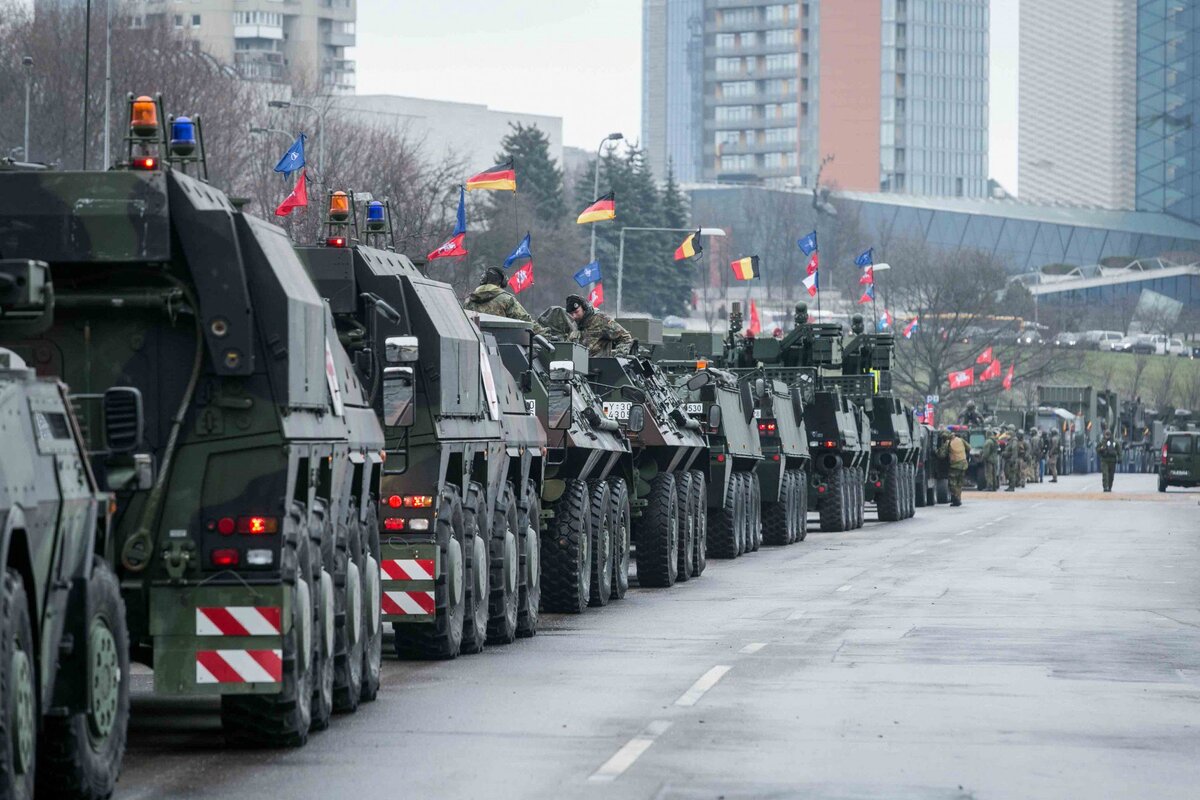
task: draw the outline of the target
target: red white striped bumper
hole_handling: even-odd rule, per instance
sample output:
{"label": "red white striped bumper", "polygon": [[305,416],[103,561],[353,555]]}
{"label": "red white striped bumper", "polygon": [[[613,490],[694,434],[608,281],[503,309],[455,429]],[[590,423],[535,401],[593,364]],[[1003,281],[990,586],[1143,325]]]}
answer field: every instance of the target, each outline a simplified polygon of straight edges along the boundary
{"label": "red white striped bumper", "polygon": [[282,633],[281,620],[281,608],[275,607],[236,606],[200,607],[195,609],[196,621],[196,636],[241,636],[278,635]]}
{"label": "red white striped bumper", "polygon": [[282,650],[261,650],[222,649],[220,650],[200,650],[195,653],[196,685],[215,684],[258,684],[282,682]]}
{"label": "red white striped bumper", "polygon": [[432,542],[404,543],[384,542],[381,563],[381,610],[384,621],[403,623],[427,623],[436,620],[436,584],[439,574],[439,547]]}

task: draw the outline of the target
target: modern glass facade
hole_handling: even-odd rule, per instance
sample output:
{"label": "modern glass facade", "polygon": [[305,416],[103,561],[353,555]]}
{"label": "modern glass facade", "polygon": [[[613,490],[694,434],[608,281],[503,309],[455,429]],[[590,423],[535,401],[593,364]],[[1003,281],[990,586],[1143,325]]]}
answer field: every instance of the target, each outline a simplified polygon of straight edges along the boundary
{"label": "modern glass facade", "polygon": [[1183,0],[1138,0],[1137,69],[1136,206],[1139,211],[1163,212],[1194,222],[1200,222],[1200,10],[1196,3]]}

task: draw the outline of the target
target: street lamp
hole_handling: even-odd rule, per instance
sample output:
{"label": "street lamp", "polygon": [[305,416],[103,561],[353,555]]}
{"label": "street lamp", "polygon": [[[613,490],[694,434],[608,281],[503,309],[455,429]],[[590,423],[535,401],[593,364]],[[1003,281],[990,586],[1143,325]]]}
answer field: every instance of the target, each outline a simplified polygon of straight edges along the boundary
{"label": "street lamp", "polygon": [[34,62],[31,56],[26,55],[22,59],[22,64],[26,72],[25,91],[24,134],[24,145],[23,160],[27,162],[31,162],[30,153],[30,112],[32,79]]}
{"label": "street lamp", "polygon": [[[619,249],[617,271],[617,287],[616,316],[620,318],[622,305],[623,269],[623,262],[625,235],[626,231],[682,232],[691,233],[697,229],[691,228],[647,227],[638,227],[631,226],[619,228]],[[701,227],[699,231],[701,236],[718,236],[723,237],[727,235],[724,229],[715,227]]]}
{"label": "street lamp", "polygon": [[[597,152],[597,158],[595,164],[594,175],[593,202],[598,196],[600,163],[601,153],[606,142],[623,140],[623,134],[619,132],[613,132],[600,141]],[[593,224],[591,231],[590,258],[588,262],[594,262],[596,257],[596,229]]]}
{"label": "street lamp", "polygon": [[281,129],[255,126],[251,126],[248,131],[252,134],[277,134],[283,137],[289,142],[294,141],[295,136],[287,131]]}
{"label": "street lamp", "polygon": [[301,108],[312,111],[318,118],[318,171],[323,181],[325,179],[324,166],[324,141],[323,132],[325,111],[308,104],[291,101],[277,100],[270,100],[267,107],[279,109],[287,109],[292,107]]}

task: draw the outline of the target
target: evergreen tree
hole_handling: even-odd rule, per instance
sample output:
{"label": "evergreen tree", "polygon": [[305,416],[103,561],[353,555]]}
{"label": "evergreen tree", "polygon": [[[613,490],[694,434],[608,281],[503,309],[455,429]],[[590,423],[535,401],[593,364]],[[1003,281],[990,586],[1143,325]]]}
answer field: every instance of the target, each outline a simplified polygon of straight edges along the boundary
{"label": "evergreen tree", "polygon": [[498,164],[512,159],[517,175],[518,194],[530,195],[535,216],[539,223],[552,225],[561,222],[566,216],[563,191],[563,172],[550,155],[549,147],[550,143],[548,135],[535,125],[526,126],[520,123],[510,123],[510,131],[501,142],[501,152],[495,157]]}

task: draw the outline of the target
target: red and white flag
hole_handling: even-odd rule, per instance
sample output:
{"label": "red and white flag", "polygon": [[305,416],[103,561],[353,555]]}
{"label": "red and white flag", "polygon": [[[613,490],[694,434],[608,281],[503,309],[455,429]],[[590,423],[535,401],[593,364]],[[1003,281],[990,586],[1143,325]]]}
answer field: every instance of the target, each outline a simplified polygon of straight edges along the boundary
{"label": "red and white flag", "polygon": [[955,371],[950,372],[948,376],[949,386],[951,390],[967,387],[973,385],[974,381],[974,374],[972,368],[967,370]]}
{"label": "red and white flag", "polygon": [[760,315],[758,309],[754,300],[751,300],[749,306],[749,323],[747,327],[748,334],[756,336],[762,331]]}
{"label": "red and white flag", "polygon": [[290,193],[279,205],[275,210],[275,216],[288,216],[294,208],[306,207],[308,204],[306,180],[306,170],[301,170],[298,180]]}
{"label": "red and white flag", "polygon": [[467,256],[468,252],[464,244],[465,232],[455,235],[437,247],[427,255],[427,260],[433,260],[441,258]]}
{"label": "red and white flag", "polygon": [[983,370],[979,376],[980,381],[986,381],[999,378],[1001,374],[1002,368],[1000,361],[997,359],[993,359],[989,365]]}
{"label": "red and white flag", "polygon": [[596,283],[589,292],[587,300],[594,309],[600,306],[604,303],[604,293],[602,283]]}
{"label": "red and white flag", "polygon": [[862,270],[862,274],[859,281],[860,285],[873,285],[874,281],[873,272],[873,265],[869,265]]}
{"label": "red and white flag", "polygon": [[816,296],[818,292],[819,275],[819,271],[813,271],[802,281],[810,296]]}
{"label": "red and white flag", "polygon": [[975,364],[988,364],[994,360],[993,352],[993,348],[990,346],[978,355]]}
{"label": "red and white flag", "polygon": [[807,265],[807,275],[811,275],[818,271],[819,265],[819,251],[814,251],[809,258]]}
{"label": "red and white flag", "polygon": [[1015,365],[1010,365],[1006,375],[1003,380],[1002,385],[1005,390],[1010,390],[1013,382],[1014,372]]}
{"label": "red and white flag", "polygon": [[512,273],[508,281],[508,285],[514,294],[518,294],[534,284],[533,262],[531,261]]}

